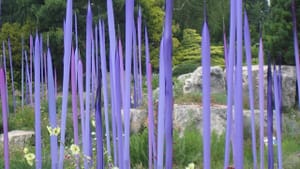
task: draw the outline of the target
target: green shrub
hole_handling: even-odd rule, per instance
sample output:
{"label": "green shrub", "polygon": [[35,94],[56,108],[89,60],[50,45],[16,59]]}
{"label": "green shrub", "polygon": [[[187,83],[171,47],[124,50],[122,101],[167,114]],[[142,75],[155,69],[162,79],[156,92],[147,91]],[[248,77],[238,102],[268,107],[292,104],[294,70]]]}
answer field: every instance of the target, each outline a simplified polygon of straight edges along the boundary
{"label": "green shrub", "polygon": [[139,133],[131,135],[130,140],[130,161],[132,166],[140,165],[144,166],[148,166],[148,131],[149,130],[145,129]]}
{"label": "green shrub", "polygon": [[190,128],[185,130],[183,137],[179,137],[178,133],[176,131],[174,134],[174,144],[173,148],[174,162],[174,167],[177,168],[182,168],[188,165],[188,164],[192,162],[196,164],[200,164],[202,157],[202,139],[200,133],[200,131],[193,127]]}
{"label": "green shrub", "polygon": [[186,61],[182,63],[175,66],[174,65],[173,72],[173,76],[176,77],[182,74],[185,74],[193,72],[196,68],[200,66],[201,63],[200,62],[190,61]]}

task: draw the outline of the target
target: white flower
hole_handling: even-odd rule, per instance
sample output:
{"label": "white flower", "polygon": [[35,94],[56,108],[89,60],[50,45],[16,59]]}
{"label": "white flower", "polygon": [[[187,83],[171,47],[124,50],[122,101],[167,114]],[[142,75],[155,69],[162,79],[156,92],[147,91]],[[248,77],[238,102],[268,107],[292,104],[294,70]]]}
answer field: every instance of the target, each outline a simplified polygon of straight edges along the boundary
{"label": "white flower", "polygon": [[28,148],[25,147],[23,150],[24,154],[27,154],[29,152]]}
{"label": "white flower", "polygon": [[195,164],[193,163],[189,163],[187,167],[184,169],[194,169],[195,168]]}
{"label": "white flower", "polygon": [[51,126],[47,126],[48,131],[51,137],[52,136],[58,136],[60,133],[60,128],[58,127],[52,128]]}
{"label": "white flower", "polygon": [[53,134],[56,136],[58,136],[60,133],[60,128],[59,127],[55,127],[53,130]]}
{"label": "white flower", "polygon": [[95,120],[91,120],[91,123],[94,128],[96,125],[96,124]]}
{"label": "white flower", "polygon": [[24,157],[29,165],[32,166],[35,158],[35,155],[32,153],[27,153]]}
{"label": "white flower", "polygon": [[[276,137],[274,135],[272,138],[273,145],[276,145],[277,143]],[[268,146],[268,138],[266,137],[264,137],[264,142],[265,146]]]}
{"label": "white flower", "polygon": [[73,155],[78,155],[80,153],[80,149],[78,145],[72,144],[70,147],[70,149]]}

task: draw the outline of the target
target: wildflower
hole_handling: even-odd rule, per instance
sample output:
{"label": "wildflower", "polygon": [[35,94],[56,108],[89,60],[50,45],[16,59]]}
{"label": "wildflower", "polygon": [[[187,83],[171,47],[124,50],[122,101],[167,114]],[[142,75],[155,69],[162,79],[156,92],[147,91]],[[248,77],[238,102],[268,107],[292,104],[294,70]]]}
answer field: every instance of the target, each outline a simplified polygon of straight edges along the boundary
{"label": "wildflower", "polygon": [[49,126],[47,126],[48,131],[51,137],[52,136],[58,136],[60,133],[60,128],[58,127],[53,128]]}
{"label": "wildflower", "polygon": [[70,149],[73,155],[78,155],[80,153],[80,149],[78,145],[72,144],[70,147]]}
{"label": "wildflower", "polygon": [[53,130],[53,134],[56,136],[58,136],[60,133],[60,128],[59,127],[55,127]]}
{"label": "wildflower", "polygon": [[91,123],[94,128],[96,125],[96,124],[95,120],[91,120]]}
{"label": "wildflower", "polygon": [[24,156],[27,162],[30,166],[32,166],[35,158],[35,155],[32,153],[28,153]]}
{"label": "wildflower", "polygon": [[29,151],[27,147],[26,146],[23,150],[24,154],[27,154]]}
{"label": "wildflower", "polygon": [[194,169],[195,168],[195,164],[193,163],[189,163],[189,165],[184,169]]}
{"label": "wildflower", "polygon": [[28,165],[33,166],[33,160],[27,160]]}
{"label": "wildflower", "polygon": [[[276,137],[273,136],[272,139],[273,145],[276,145],[277,143]],[[264,142],[265,146],[268,146],[268,138],[266,137],[264,137]]]}
{"label": "wildflower", "polygon": [[114,166],[113,165],[112,169],[120,169],[118,167]]}

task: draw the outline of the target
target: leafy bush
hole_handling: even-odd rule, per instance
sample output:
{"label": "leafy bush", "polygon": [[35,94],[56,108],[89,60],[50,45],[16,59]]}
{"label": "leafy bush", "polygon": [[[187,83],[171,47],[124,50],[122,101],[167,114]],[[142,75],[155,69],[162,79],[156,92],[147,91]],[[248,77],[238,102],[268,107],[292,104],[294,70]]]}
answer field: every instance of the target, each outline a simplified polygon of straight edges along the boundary
{"label": "leafy bush", "polygon": [[140,165],[144,166],[148,166],[148,131],[149,130],[145,129],[141,132],[136,134],[131,135],[130,140],[130,157],[131,165],[133,166]]}
{"label": "leafy bush", "polygon": [[173,76],[176,77],[182,74],[185,74],[193,72],[196,68],[200,66],[200,62],[190,61],[186,61],[182,63],[175,66],[174,65],[173,72]]}

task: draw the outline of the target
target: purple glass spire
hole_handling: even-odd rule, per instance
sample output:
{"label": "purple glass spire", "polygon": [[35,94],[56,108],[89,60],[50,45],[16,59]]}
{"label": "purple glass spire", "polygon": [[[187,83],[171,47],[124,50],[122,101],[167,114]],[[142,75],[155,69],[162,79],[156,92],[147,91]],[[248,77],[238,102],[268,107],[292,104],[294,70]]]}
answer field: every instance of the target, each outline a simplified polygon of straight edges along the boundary
{"label": "purple glass spire", "polygon": [[248,19],[246,11],[244,11],[244,39],[246,55],[247,66],[248,74],[248,80],[249,98],[249,102],[251,114],[251,125],[252,141],[252,145],[253,163],[253,169],[257,169],[257,162],[256,153],[257,155],[256,148],[256,142],[255,127],[255,123],[254,104],[254,96],[253,91],[254,91],[253,87],[252,72],[252,65],[251,46],[251,42],[249,26]]}
{"label": "purple glass spire", "polygon": [[105,128],[106,134],[105,132],[106,138],[106,143],[107,147],[108,157],[111,158],[111,154],[110,139],[110,130],[109,123],[108,106],[108,102],[107,83],[107,70],[106,59],[105,42],[104,23],[103,25],[101,21],[99,21],[99,36],[100,40],[99,41],[100,47],[101,65],[101,72],[102,76],[101,81],[102,79],[103,93],[104,105],[105,123]]}
{"label": "purple glass spire", "polygon": [[3,137],[4,161],[4,165],[5,169],[9,169],[10,168],[9,164],[10,159],[9,154],[9,147],[8,130],[8,115],[7,104],[8,104],[6,96],[6,90],[7,86],[5,80],[5,71],[3,67],[1,67],[0,70],[0,89],[2,108],[2,113],[3,131]]}
{"label": "purple glass spire", "polygon": [[206,169],[210,169],[210,164],[211,148],[210,144],[211,140],[211,136],[210,117],[210,39],[208,27],[208,26],[205,20],[203,27],[202,34],[202,43],[201,47],[202,51],[202,67],[203,75],[202,79],[203,83],[202,90],[203,96],[202,94],[203,115],[203,132],[202,130],[203,136],[203,167]]}
{"label": "purple glass spire", "polygon": [[68,90],[69,86],[69,82],[70,62],[71,53],[72,33],[72,8],[73,4],[72,0],[67,0],[66,17],[65,27],[64,32],[64,61],[63,82],[63,92],[61,121],[61,129],[60,148],[58,168],[59,169],[63,169],[64,156],[65,142],[66,123],[67,115]]}
{"label": "purple glass spire", "polygon": [[264,169],[264,61],[263,46],[262,37],[260,37],[259,46],[259,101],[260,119],[260,169]]}
{"label": "purple glass spire", "polygon": [[134,0],[127,0],[125,3],[125,50],[125,94],[124,99],[125,101],[123,106],[124,114],[124,128],[125,128],[124,132],[125,136],[124,141],[124,169],[130,169],[130,148],[129,150],[130,142],[130,95],[131,69],[132,49],[132,28],[134,17]]}
{"label": "purple glass spire", "polygon": [[35,103],[34,107],[35,111],[35,139],[36,157],[36,169],[41,169],[42,167],[42,145],[41,140],[42,142],[41,135],[41,125],[40,98],[40,54],[39,49],[40,51],[39,44],[39,38],[37,33],[36,35],[35,42],[35,46],[34,65],[35,85],[34,90],[35,88],[34,96],[35,94],[35,99],[34,103]]}
{"label": "purple glass spire", "polygon": [[[52,60],[50,50],[48,47],[47,57],[48,69],[48,102],[49,106],[48,107],[49,111],[49,115],[50,127],[53,128],[57,127],[56,118],[56,106],[55,91],[55,87],[53,75],[52,64]],[[56,169],[57,168],[58,150],[57,140],[57,136],[51,134],[50,139],[51,155],[52,169]]]}
{"label": "purple glass spire", "polygon": [[172,168],[173,160],[172,162],[173,156],[173,91],[172,70],[172,26],[173,4],[173,0],[166,0],[166,5],[164,31],[163,36],[164,42],[163,40],[164,45],[163,50],[164,48],[164,54],[163,61],[164,59],[165,80],[166,78],[165,85],[166,85],[165,92],[166,96],[165,97],[166,102],[165,103],[165,114],[166,112],[165,121],[165,128],[166,134],[165,132],[166,142],[166,168]]}
{"label": "purple glass spire", "polygon": [[13,105],[13,109],[14,113],[16,109],[16,100],[15,96],[14,83],[13,67],[12,60],[12,53],[10,41],[10,38],[8,38],[8,48],[10,63],[10,69],[11,81],[12,89]]}

